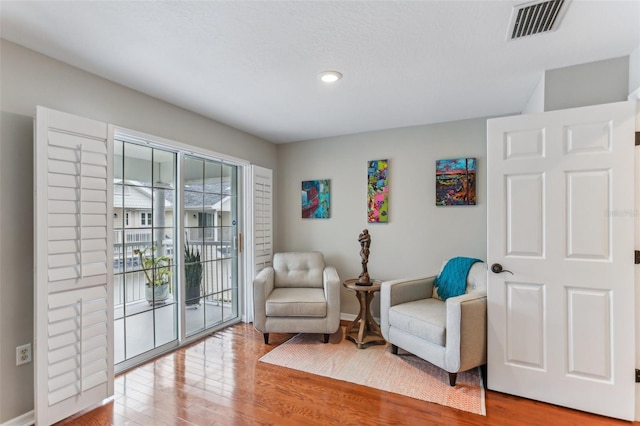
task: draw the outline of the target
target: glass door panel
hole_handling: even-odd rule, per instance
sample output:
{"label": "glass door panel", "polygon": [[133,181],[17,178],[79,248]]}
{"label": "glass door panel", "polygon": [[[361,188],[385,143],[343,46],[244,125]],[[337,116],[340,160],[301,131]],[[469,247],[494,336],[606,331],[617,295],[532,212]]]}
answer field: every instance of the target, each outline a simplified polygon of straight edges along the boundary
{"label": "glass door panel", "polygon": [[167,343],[177,340],[177,312],[175,253],[175,232],[176,224],[174,212],[177,181],[176,169],[177,153],[123,141],[116,141],[114,159],[114,246],[115,346],[116,364],[130,360]]}
{"label": "glass door panel", "polygon": [[[234,286],[230,283],[237,279],[237,262],[232,261],[233,257],[237,258],[237,247],[233,246],[237,235],[237,226],[230,224],[238,222],[235,214],[237,199],[237,167],[220,161],[185,156],[185,162],[184,203],[186,233],[190,251],[199,256],[200,262],[201,277],[198,296],[191,297],[199,302],[188,304],[185,314],[187,336],[221,324],[226,321],[237,318],[237,297],[227,291]],[[186,292],[190,293],[195,285],[186,280],[185,285]],[[201,193],[201,197],[194,196]]]}

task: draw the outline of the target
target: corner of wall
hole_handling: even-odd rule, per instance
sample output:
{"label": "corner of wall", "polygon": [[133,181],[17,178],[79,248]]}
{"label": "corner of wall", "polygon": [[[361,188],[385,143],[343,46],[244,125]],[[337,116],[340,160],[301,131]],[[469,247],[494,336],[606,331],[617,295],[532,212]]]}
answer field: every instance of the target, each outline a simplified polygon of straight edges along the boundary
{"label": "corner of wall", "polygon": [[522,114],[528,114],[533,113],[544,112],[545,88],[545,75],[544,71],[541,75],[538,83],[531,95],[527,103],[522,111]]}
{"label": "corner of wall", "polygon": [[[629,80],[628,91],[631,99],[640,99],[640,44],[629,56]],[[636,97],[631,98],[634,93]]]}

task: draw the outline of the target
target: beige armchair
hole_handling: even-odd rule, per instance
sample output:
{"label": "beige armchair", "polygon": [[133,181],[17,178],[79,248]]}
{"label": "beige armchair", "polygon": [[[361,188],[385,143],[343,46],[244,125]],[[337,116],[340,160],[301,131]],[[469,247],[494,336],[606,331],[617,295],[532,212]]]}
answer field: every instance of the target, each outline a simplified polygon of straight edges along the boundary
{"label": "beige armchair", "polygon": [[328,342],[330,335],[338,330],[340,323],[340,280],[335,267],[325,265],[323,254],[319,252],[291,252],[287,253],[275,253],[272,266],[261,270],[253,281],[254,315],[254,327],[264,335],[264,342],[268,345],[269,333],[324,333],[324,343]]}
{"label": "beige armchair", "polygon": [[399,347],[449,372],[449,384],[454,387],[458,372],[468,370],[486,363],[487,343],[487,306],[486,302],[487,276],[486,263],[476,263],[470,268],[467,278],[466,294],[448,298],[444,301],[434,297],[433,289],[435,276],[411,279],[405,279],[383,282],[381,286],[381,328],[383,336],[392,346],[392,352],[396,354]]}

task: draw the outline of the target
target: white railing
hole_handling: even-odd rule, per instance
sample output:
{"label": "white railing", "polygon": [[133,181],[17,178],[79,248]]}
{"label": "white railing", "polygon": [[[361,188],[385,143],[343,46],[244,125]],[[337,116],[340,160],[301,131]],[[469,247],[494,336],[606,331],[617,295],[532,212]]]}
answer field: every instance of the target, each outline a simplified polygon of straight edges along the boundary
{"label": "white railing", "polygon": [[[211,241],[203,244],[196,244],[190,243],[190,247],[200,252],[203,268],[202,289],[201,294],[206,296],[206,301],[217,302],[231,302],[232,293],[225,290],[232,290],[233,286],[231,247],[229,242]],[[134,250],[148,248],[150,244],[124,244],[120,244],[114,244],[114,299],[116,306],[126,303],[138,302],[145,299],[145,291],[146,279],[140,266],[139,257],[134,254]],[[172,245],[165,244],[165,253],[173,253]],[[177,271],[173,269],[173,284],[177,282],[176,277]],[[173,285],[170,290],[171,295],[174,291]]]}

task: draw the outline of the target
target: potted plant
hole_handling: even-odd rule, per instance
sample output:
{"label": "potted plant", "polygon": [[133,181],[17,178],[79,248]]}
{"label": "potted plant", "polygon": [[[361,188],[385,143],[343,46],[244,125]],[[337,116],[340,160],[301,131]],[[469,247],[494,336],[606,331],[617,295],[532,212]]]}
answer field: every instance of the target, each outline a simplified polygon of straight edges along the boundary
{"label": "potted plant", "polygon": [[167,256],[155,256],[156,249],[155,245],[141,249],[135,249],[134,252],[139,258],[146,280],[145,296],[147,301],[151,304],[158,303],[164,303],[169,296],[171,273],[170,265],[171,259]]}
{"label": "potted plant", "polygon": [[185,245],[184,255],[185,273],[185,298],[187,306],[194,305],[199,305],[200,301],[200,294],[202,275],[202,269],[201,258],[199,250],[193,246],[189,247],[188,241]]}

